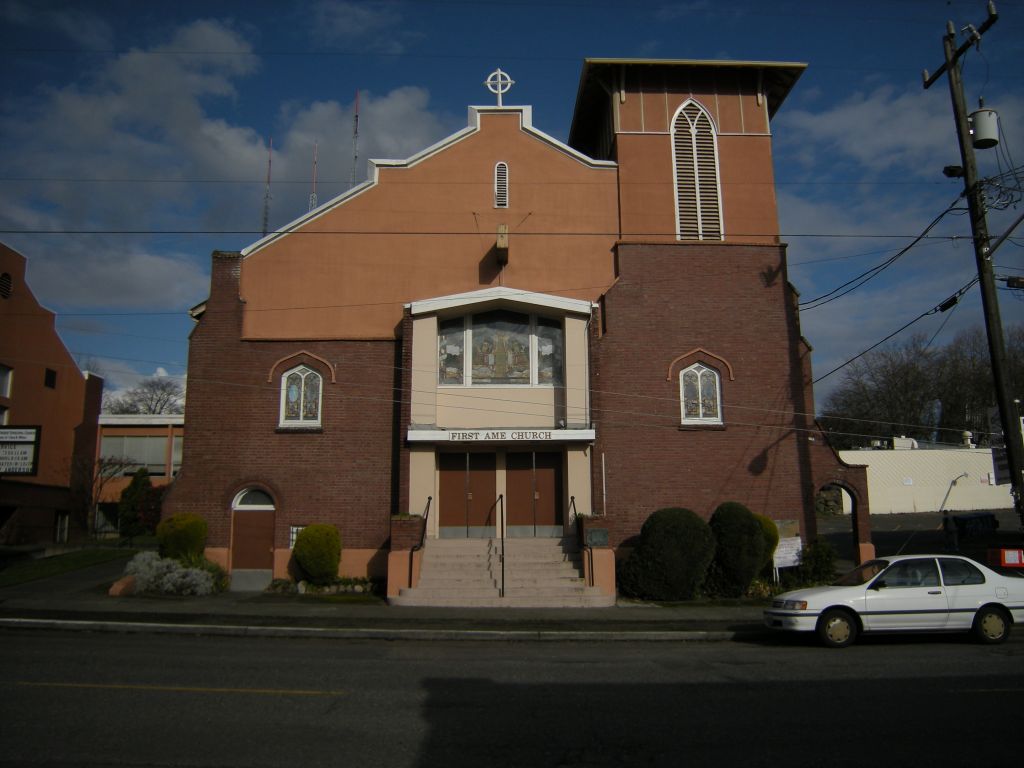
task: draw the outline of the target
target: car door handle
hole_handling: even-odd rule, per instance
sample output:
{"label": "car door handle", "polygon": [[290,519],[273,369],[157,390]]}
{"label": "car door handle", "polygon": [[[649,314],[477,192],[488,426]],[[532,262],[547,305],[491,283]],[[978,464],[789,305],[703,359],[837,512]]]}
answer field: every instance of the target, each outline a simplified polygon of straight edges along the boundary
{"label": "car door handle", "polygon": [[941,590],[932,590],[928,592],[928,594],[933,595],[938,595],[942,594]]}

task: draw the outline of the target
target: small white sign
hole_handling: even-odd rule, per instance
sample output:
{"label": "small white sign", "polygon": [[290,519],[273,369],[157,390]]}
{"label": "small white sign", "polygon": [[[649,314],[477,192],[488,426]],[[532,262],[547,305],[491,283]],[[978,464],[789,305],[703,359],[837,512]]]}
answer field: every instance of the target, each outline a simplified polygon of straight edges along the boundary
{"label": "small white sign", "polygon": [[773,557],[775,568],[794,567],[800,565],[802,550],[802,539],[798,536],[794,537],[780,538]]}

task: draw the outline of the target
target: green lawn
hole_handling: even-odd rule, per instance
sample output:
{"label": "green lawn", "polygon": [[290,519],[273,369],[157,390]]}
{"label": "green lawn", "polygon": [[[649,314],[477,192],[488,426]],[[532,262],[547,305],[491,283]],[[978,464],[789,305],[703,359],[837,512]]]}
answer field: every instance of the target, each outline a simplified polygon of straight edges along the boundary
{"label": "green lawn", "polygon": [[7,587],[76,570],[115,560],[126,560],[137,552],[133,549],[101,549],[85,549],[49,557],[16,562],[0,572],[0,587]]}

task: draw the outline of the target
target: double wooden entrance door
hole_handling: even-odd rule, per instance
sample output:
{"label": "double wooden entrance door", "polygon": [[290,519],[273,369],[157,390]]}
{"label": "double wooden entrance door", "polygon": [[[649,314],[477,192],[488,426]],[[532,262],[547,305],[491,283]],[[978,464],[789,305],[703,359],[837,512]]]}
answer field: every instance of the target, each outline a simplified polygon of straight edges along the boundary
{"label": "double wooden entrance door", "polygon": [[506,537],[561,537],[563,533],[563,485],[561,452],[506,452],[504,473],[505,497],[499,501],[497,459],[494,453],[440,453],[439,458],[439,531],[442,538],[468,537],[486,538],[499,536],[501,505],[504,501]]}

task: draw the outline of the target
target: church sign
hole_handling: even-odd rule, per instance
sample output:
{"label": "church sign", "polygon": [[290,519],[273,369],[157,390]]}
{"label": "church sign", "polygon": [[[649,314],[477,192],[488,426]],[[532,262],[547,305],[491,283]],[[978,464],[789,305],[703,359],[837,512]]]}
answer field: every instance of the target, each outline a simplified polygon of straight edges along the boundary
{"label": "church sign", "polygon": [[40,427],[0,427],[0,476],[7,475],[36,475],[38,470],[39,439]]}
{"label": "church sign", "polygon": [[423,430],[409,429],[408,438],[411,442],[502,443],[531,442],[559,442],[592,441],[596,438],[593,429],[549,429],[503,428],[501,429],[473,429],[451,430],[435,429]]}

